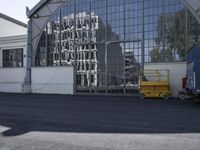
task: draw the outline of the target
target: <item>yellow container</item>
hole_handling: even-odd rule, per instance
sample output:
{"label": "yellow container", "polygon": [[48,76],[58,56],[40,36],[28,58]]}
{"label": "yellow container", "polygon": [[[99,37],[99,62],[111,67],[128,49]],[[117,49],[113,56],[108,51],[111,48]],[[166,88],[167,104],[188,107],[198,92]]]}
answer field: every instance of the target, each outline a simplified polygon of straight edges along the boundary
{"label": "yellow container", "polygon": [[162,98],[167,99],[171,96],[169,80],[169,70],[145,70],[142,74],[142,76],[140,82],[140,93],[141,99],[146,98]]}

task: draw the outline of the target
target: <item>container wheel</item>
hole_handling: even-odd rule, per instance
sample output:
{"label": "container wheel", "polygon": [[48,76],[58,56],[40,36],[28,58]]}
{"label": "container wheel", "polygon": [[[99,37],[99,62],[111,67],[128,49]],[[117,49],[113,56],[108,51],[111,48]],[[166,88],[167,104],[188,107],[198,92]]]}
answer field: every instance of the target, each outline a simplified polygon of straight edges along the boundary
{"label": "container wheel", "polygon": [[180,100],[185,100],[186,98],[185,94],[180,94],[179,97]]}

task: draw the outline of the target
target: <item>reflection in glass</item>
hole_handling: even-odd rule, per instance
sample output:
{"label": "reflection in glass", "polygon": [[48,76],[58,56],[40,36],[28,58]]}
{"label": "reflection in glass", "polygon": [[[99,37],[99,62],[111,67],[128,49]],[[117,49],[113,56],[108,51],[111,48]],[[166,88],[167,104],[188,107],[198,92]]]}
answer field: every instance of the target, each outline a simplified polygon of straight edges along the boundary
{"label": "reflection in glass", "polygon": [[[45,26],[38,44],[35,56],[35,66],[64,66],[71,65],[75,66],[76,72],[76,90],[79,92],[83,91],[87,92],[104,93],[108,89],[107,93],[133,93],[138,84],[138,76],[141,64],[141,48],[142,40],[144,40],[144,57],[146,63],[175,62],[181,62],[186,60],[186,51],[196,45],[200,43],[200,26],[192,15],[183,5],[179,0],[144,0],[144,17],[142,14],[142,0],[72,0],[67,2],[63,7],[56,12]],[[144,25],[144,39],[142,39],[142,26]],[[142,24],[143,16],[144,18],[144,24]]]}

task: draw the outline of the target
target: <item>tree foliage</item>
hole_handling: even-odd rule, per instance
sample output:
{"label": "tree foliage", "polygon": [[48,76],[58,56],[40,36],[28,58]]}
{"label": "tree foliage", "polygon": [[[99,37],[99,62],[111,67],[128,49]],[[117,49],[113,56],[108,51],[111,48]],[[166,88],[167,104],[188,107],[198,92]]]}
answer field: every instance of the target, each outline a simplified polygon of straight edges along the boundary
{"label": "tree foliage", "polygon": [[[188,32],[186,29],[186,13],[185,9],[183,9],[174,14],[168,14],[162,15],[159,17],[156,30],[157,30],[157,35],[158,35],[155,41],[156,46],[150,53],[151,61],[154,62],[161,62],[180,61],[185,61],[186,59],[186,46],[187,50],[200,43],[200,26],[190,12],[188,15],[187,22]],[[186,38],[186,33],[188,37],[188,39],[186,39]],[[186,45],[186,43],[188,43],[188,48]]]}

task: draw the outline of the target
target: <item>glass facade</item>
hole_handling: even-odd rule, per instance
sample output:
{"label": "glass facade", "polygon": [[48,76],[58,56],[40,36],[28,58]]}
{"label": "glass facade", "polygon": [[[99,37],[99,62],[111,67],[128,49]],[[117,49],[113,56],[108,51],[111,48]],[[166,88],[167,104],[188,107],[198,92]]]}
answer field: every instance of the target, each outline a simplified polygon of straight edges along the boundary
{"label": "glass facade", "polygon": [[[141,67],[142,59],[146,63],[177,62],[186,61],[186,54],[187,50],[200,43],[200,26],[192,15],[183,5],[179,0],[72,0],[67,2],[51,18],[44,28],[39,41],[35,56],[35,66],[62,66],[71,65],[75,66],[76,74],[76,88],[77,92],[106,93],[132,93],[137,89],[138,81],[138,75]],[[144,55],[141,54],[144,50]]]}
{"label": "glass facade", "polygon": [[3,67],[23,67],[23,49],[5,49],[7,50],[3,50]]}

